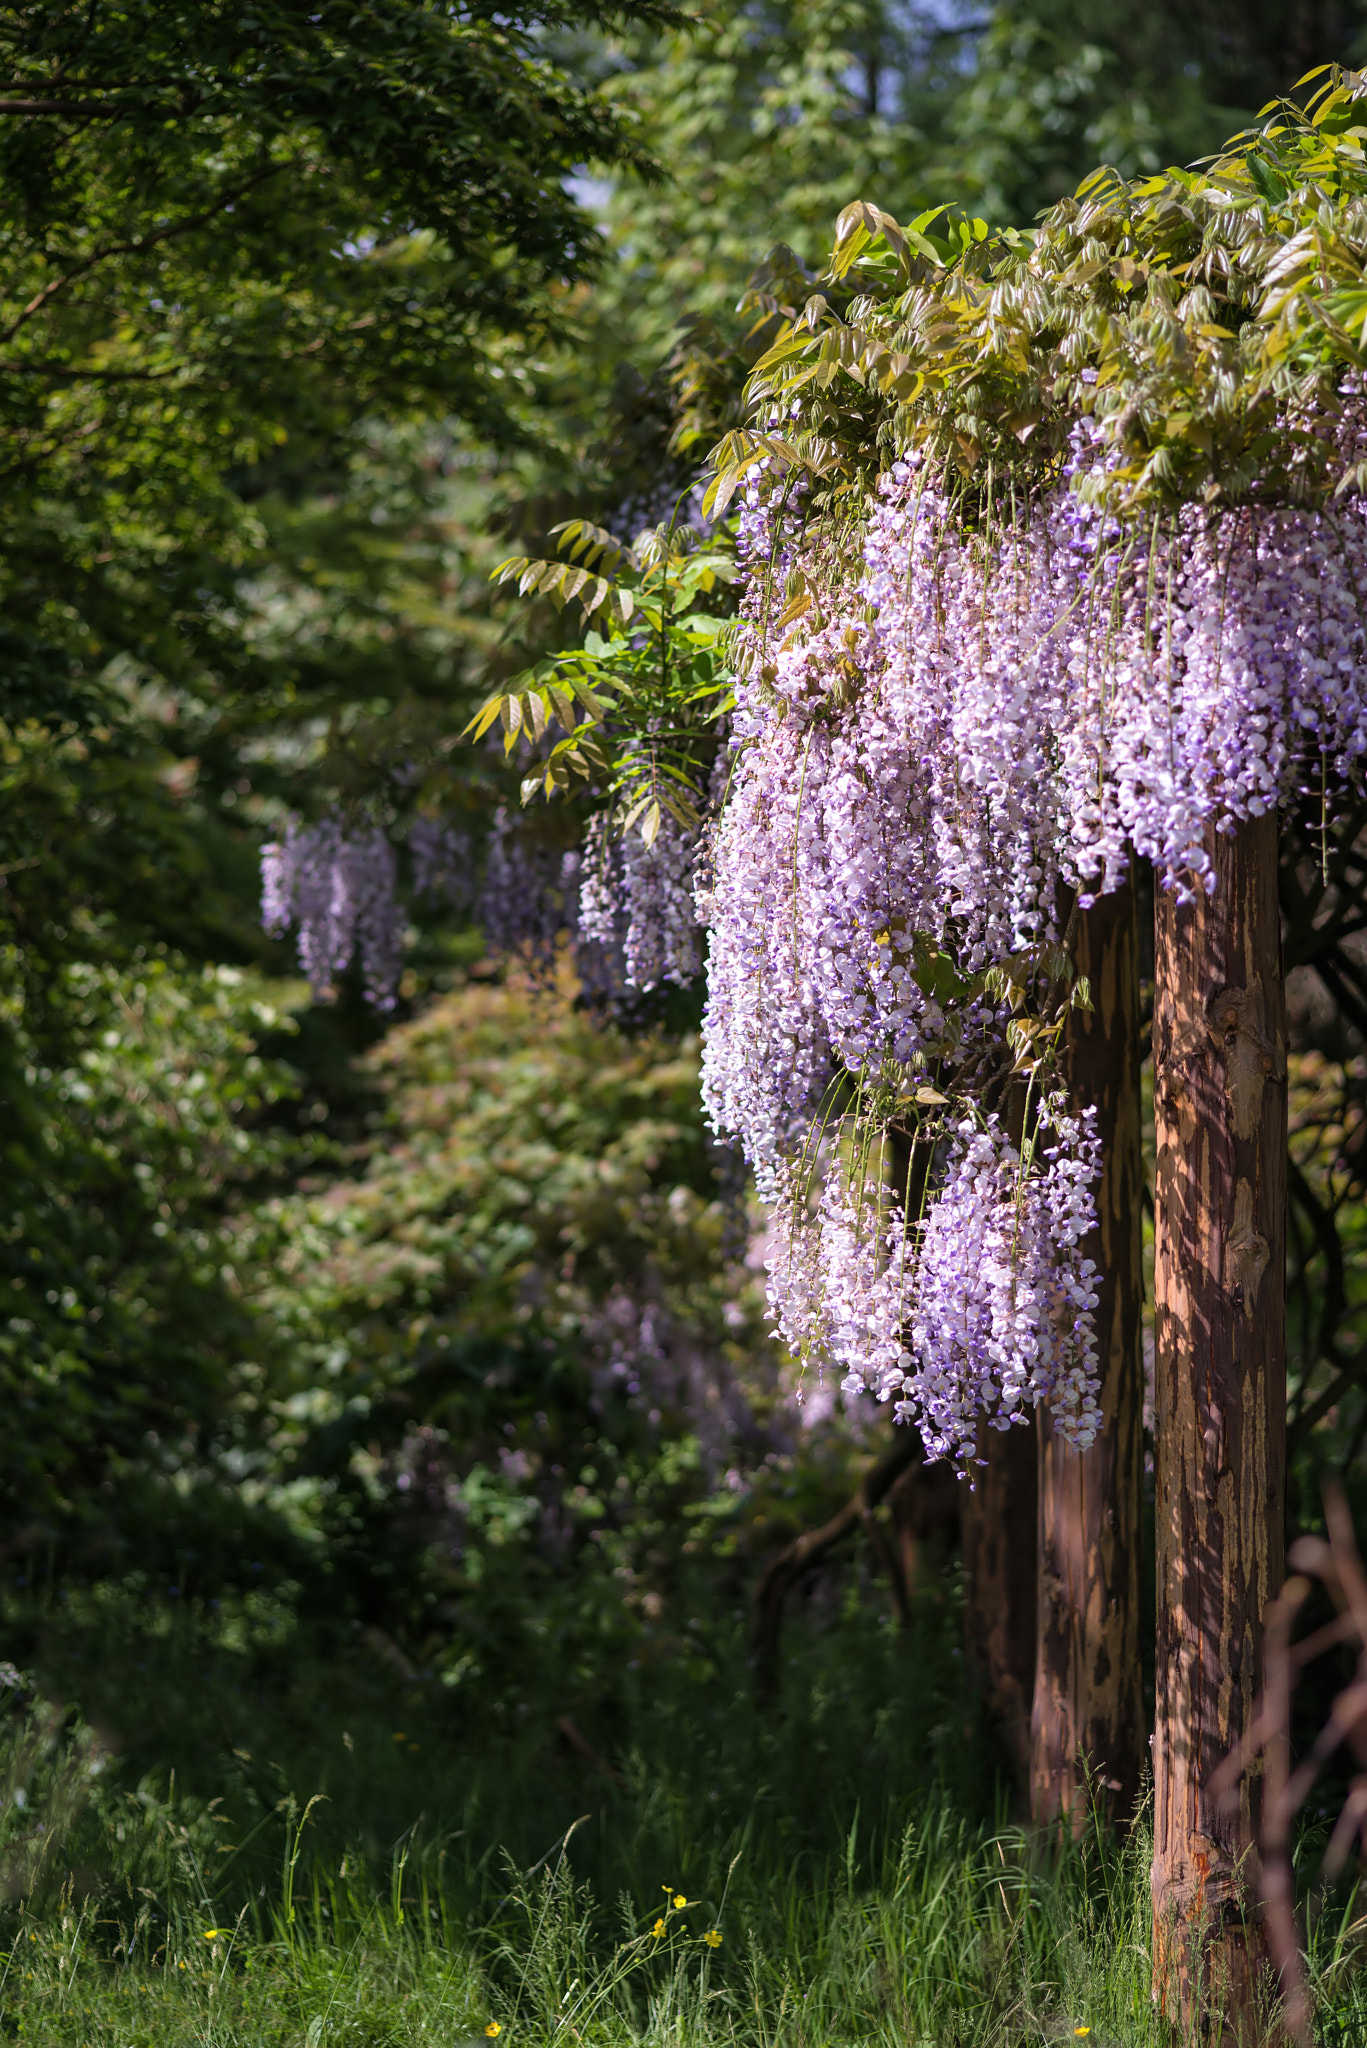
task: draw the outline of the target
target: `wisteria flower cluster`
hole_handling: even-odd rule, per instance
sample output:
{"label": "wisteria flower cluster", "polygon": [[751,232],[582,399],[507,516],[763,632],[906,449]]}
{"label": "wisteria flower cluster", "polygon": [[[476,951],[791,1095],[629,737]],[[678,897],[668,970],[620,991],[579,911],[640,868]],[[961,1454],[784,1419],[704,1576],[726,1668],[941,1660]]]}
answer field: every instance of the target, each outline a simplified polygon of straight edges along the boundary
{"label": "wisteria flower cluster", "polygon": [[638,999],[665,979],[694,978],[701,970],[701,939],[688,881],[692,850],[684,836],[663,834],[657,858],[641,863],[619,841],[608,842],[601,817],[591,821],[583,848],[564,851],[540,841],[518,818],[499,808],[487,847],[483,879],[473,898],[473,913],[493,951],[517,958],[535,982],[554,979],[564,952],[572,958],[583,1001],[596,1015],[619,1022],[631,1014]]}
{"label": "wisteria flower cluster", "polygon": [[590,821],[582,854],[577,939],[595,943],[622,955],[624,980],[627,987],[646,993],[667,982],[686,987],[702,973],[702,937],[694,898],[693,869],[696,851],[695,839],[667,812],[660,817],[658,832],[650,843],[635,829],[617,838],[610,835],[602,812]]}
{"label": "wisteria flower cluster", "polygon": [[[367,1000],[385,1012],[395,1006],[408,915],[399,896],[397,857],[389,837],[377,827],[347,828],[335,812],[310,827],[291,819],[282,838],[262,848],[262,926],[277,936],[296,928],[300,962],[317,998],[328,998],[358,952]],[[414,894],[467,910],[497,952],[517,955],[534,978],[555,975],[562,939],[576,940],[579,923],[579,854],[541,843],[521,828],[520,820],[500,808],[493,819],[481,872],[468,836],[442,820],[419,816],[408,832]],[[586,983],[621,989],[625,970],[619,953],[585,942],[580,963]]]}
{"label": "wisteria flower cluster", "polygon": [[1081,1449],[1091,1443],[1100,1424],[1095,1333],[1096,1267],[1082,1247],[1096,1220],[1091,1189],[1099,1167],[1096,1141],[1054,1098],[1038,1119],[1032,1144],[1042,1152],[1039,1171],[1011,1145],[996,1118],[963,1121],[950,1133],[935,1195],[918,1226],[909,1229],[902,1205],[880,1179],[837,1162],[828,1169],[813,1216],[801,1174],[792,1174],[777,1211],[769,1262],[769,1302],[779,1333],[796,1357],[840,1370],[843,1390],[893,1402],[896,1419],[916,1423],[929,1456],[972,1460],[979,1415],[999,1430],[1025,1420],[1028,1409],[1047,1400],[1062,1434]]}
{"label": "wisteria flower cluster", "polygon": [[397,864],[394,849],[382,829],[362,827],[348,832],[335,814],[310,827],[291,819],[282,838],[263,847],[261,921],[266,930],[281,937],[295,925],[300,963],[316,997],[328,996],[358,950],[368,1000],[381,1010],[393,1008],[401,964],[405,923],[396,894]]}
{"label": "wisteria flower cluster", "polygon": [[475,914],[493,951],[518,955],[534,978],[554,976],[561,935],[577,928],[580,855],[535,840],[524,830],[519,819],[501,806],[496,812],[486,852],[483,882],[475,903]]}
{"label": "wisteria flower cluster", "polygon": [[442,819],[420,814],[409,827],[408,842],[415,895],[437,902],[446,902],[456,907],[468,907],[474,898],[475,851],[469,835]]}
{"label": "wisteria flower cluster", "polygon": [[[1097,1428],[1092,1267],[1083,1252],[1098,1161],[1090,1134],[1050,1096],[1020,1159],[992,1108],[954,1077],[1000,1071],[1014,991],[1050,985],[1064,939],[1060,905],[1115,888],[1138,852],[1180,898],[1213,885],[1208,834],[1359,773],[1367,741],[1367,518],[1353,499],[1334,511],[1254,506],[1215,515],[1198,506],[1128,527],[1089,489],[1104,458],[1084,421],[1059,485],[1026,505],[961,501],[961,483],[912,458],[883,477],[856,554],[805,526],[785,480],[757,475],[740,518],[747,573],[728,799],[699,864],[699,905],[709,936],[704,1088],[715,1127],[739,1139],[780,1219],[771,1269],[774,1309],[787,1342],[804,1355],[822,1356],[917,1422],[933,1452],[966,1458],[979,1412],[1000,1427],[1047,1399],[1067,1436],[1084,1445]],[[852,1164],[933,1078],[955,1099],[936,1130],[924,1201],[912,1218]],[[814,1154],[833,1162],[814,1201],[798,1163]],[[845,1075],[845,1107],[833,1121],[833,1076]]]}

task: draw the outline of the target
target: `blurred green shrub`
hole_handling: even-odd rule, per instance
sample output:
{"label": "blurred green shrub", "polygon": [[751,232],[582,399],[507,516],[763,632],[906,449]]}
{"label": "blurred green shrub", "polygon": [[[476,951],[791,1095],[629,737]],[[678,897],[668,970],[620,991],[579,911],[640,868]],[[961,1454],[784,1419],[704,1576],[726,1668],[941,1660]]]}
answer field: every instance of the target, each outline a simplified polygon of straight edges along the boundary
{"label": "blurred green shrub", "polygon": [[796,1424],[766,1332],[731,1163],[711,1146],[699,1109],[696,1038],[605,1029],[576,1005],[571,984],[538,990],[512,979],[500,985],[473,980],[390,1034],[365,1062],[385,1105],[350,1174],[270,1204],[254,1228],[278,1238],[259,1304],[272,1317],[293,1381],[278,1403],[276,1495],[327,1553],[360,1621],[402,1642],[404,1656],[450,1689],[478,1684],[512,1703],[552,1657],[567,1707],[602,1684],[603,1669],[666,1652],[706,1659],[704,1633],[681,1631],[672,1596],[691,1568],[733,1536],[756,1473],[790,1450]]}
{"label": "blurred green shrub", "polygon": [[62,1546],[66,1558],[96,1569],[147,1536],[157,1491],[184,1496],[221,1478],[253,1373],[254,1323],[234,1261],[233,1211],[298,1162],[302,1147],[266,1117],[293,1085],[288,1068],[257,1051],[260,1038],[289,1028],[279,990],[233,967],[194,968],[154,955],[120,966],[77,960],[54,969],[35,1015],[12,1003],[0,1041],[6,1062],[18,1070],[0,1148],[7,1200],[0,1224],[0,1386],[11,1425],[0,1442],[0,1529],[12,1552]]}

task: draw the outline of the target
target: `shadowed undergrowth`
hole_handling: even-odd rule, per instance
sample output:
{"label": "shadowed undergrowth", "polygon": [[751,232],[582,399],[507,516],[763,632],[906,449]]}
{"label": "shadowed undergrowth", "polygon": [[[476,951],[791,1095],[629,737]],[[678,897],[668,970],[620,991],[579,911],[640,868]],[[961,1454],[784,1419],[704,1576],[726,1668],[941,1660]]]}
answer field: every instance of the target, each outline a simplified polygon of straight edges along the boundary
{"label": "shadowed undergrowth", "polygon": [[[589,1733],[613,1779],[553,1731],[554,1684],[520,1730],[487,1739],[436,1694],[357,1652],[321,1659],[286,1602],[267,1596],[228,1610],[191,1610],[128,1588],[9,1607],[6,1640],[27,1645],[34,1673],[0,1729],[0,2028],[27,2042],[154,2048],[173,2043],[401,2048],[406,2044],[734,2042],[748,2048],[831,2048],[839,2042],[1156,2044],[1149,1993],[1148,1844],[1141,1829],[1124,1845],[1090,1828],[1078,1842],[1042,1844],[1007,1822],[959,1668],[953,1603],[924,1611],[909,1642],[850,1608],[793,1629],[783,1713],[764,1716],[751,1704],[742,1659],[638,1673]],[[1367,2005],[1350,1970],[1358,1934],[1353,1896],[1317,1919],[1313,1956],[1326,2043],[1367,2042]]]}

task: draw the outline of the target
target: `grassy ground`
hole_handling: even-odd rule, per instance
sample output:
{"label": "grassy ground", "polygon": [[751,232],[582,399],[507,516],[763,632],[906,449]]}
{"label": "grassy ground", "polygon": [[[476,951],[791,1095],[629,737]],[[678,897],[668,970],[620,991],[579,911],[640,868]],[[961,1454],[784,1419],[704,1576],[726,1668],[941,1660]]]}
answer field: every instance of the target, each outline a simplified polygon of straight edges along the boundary
{"label": "grassy ground", "polygon": [[[1140,1831],[1125,1847],[1091,1834],[1059,1851],[1006,1824],[953,1653],[953,1613],[931,1614],[910,1644],[851,1612],[795,1637],[784,1712],[761,1715],[750,1702],[739,1657],[643,1672],[583,1738],[604,1748],[618,1777],[608,1777],[554,1728],[554,1686],[513,1725],[401,1678],[369,1644],[324,1659],[279,1600],[190,1612],[135,1587],[11,1604],[0,1621],[36,1676],[0,1734],[0,2030],[27,2043],[143,2048],[186,2042],[316,2048],[406,2048],[406,2044],[731,2043],[757,2048],[835,2048],[844,2042],[1141,2044],[1159,2040],[1149,2000],[1146,1844]],[[1367,2041],[1367,2003],[1350,1972],[1352,1906],[1315,1930],[1325,2041]]]}
{"label": "grassy ground", "polygon": [[659,2042],[689,2038],[756,2043],[1011,2041],[1070,2036],[1086,2025],[1098,2041],[1149,2039],[1139,1876],[1133,1861],[1086,1869],[1080,1857],[1064,1874],[1035,1870],[1020,1838],[974,1839],[941,1811],[929,1813],[875,1866],[854,1857],[803,1871],[755,1870],[747,1886],[706,1877],[697,1891],[622,1899],[612,1917],[572,1877],[572,1853],[529,1879],[514,1877],[477,1924],[450,1911],[438,1855],[415,1847],[379,1885],[375,1873],[314,1866],[307,1885],[291,1885],[287,1861],[278,1890],[226,1920],[190,1862],[160,1885],[22,1910],[15,1919],[3,1984],[11,2031],[26,2041],[125,2043],[188,2041],[366,2044],[477,2040]]}

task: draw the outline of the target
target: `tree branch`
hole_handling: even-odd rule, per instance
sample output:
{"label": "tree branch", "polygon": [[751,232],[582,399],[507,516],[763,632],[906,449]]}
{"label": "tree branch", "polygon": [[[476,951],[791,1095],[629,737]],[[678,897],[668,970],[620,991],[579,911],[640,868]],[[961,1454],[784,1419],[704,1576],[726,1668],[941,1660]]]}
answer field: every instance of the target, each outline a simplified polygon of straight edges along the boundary
{"label": "tree branch", "polygon": [[[147,107],[133,108],[126,104],[114,104],[104,101],[95,101],[44,99],[0,99],[0,114],[23,114],[66,115],[90,118],[118,119],[131,112],[148,113]],[[158,115],[164,117],[162,109],[156,109]]]}
{"label": "tree branch", "polygon": [[197,214],[127,242],[104,244],[82,262],[47,285],[24,307],[14,322],[0,332],[0,346],[11,341],[24,325],[66,288],[114,256],[143,254],[152,248],[192,232],[214,220],[225,208],[290,166],[282,162],[268,165],[251,178],[221,192],[211,205]]}
{"label": "tree branch", "polygon": [[1294,1450],[1309,1432],[1328,1412],[1367,1372],[1367,1349],[1346,1363],[1336,1347],[1324,1354],[1327,1362],[1340,1368],[1328,1387],[1308,1408],[1301,1411],[1293,1424],[1289,1424],[1287,1430],[1287,1451]]}
{"label": "tree branch", "polygon": [[[920,1436],[911,1427],[900,1427],[892,1444],[865,1472],[853,1497],[823,1527],[800,1534],[770,1561],[759,1580],[752,1600],[749,1639],[757,1694],[762,1701],[772,1700],[777,1690],[779,1648],[786,1597],[791,1588],[858,1526],[872,1527],[871,1514],[903,1472],[924,1457]],[[888,1546],[875,1538],[874,1547],[890,1576],[900,1619],[907,1610],[907,1593],[900,1569]]]}
{"label": "tree branch", "polygon": [[[1335,1335],[1346,1310],[1346,1285],[1342,1248],[1333,1212],[1322,1203],[1294,1157],[1288,1158],[1288,1185],[1299,1207],[1308,1219],[1317,1248],[1324,1256],[1326,1269],[1315,1352],[1321,1357],[1332,1358],[1335,1353]],[[1297,1416],[1296,1427],[1302,1428],[1302,1418]],[[1305,1429],[1313,1425],[1305,1421]]]}

